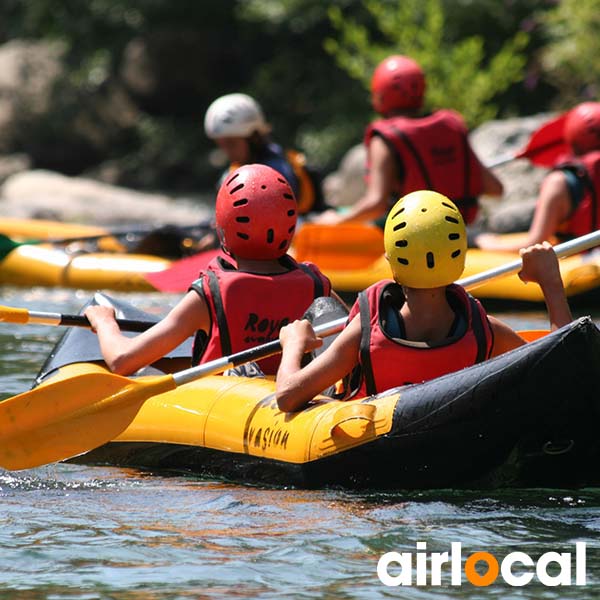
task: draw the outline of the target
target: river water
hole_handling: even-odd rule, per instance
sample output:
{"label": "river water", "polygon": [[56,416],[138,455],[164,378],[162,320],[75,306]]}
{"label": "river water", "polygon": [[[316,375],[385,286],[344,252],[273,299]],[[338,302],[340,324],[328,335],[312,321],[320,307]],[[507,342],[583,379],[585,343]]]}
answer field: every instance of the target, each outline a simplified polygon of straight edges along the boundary
{"label": "river water", "polygon": [[[22,472],[0,471],[0,600],[89,599],[98,598],[132,600],[207,598],[470,598],[600,598],[600,489],[555,490],[547,489],[466,491],[354,492],[334,489],[304,490],[248,486],[187,476],[175,476],[124,469],[58,464]],[[511,552],[526,552],[535,562],[547,552],[572,553],[570,581],[575,582],[575,542],[585,542],[585,585],[546,586],[535,575],[528,585],[513,588],[500,577],[488,587],[476,587],[462,576],[461,585],[451,586],[450,567],[442,569],[441,587],[430,584],[387,588],[377,577],[378,559],[386,553],[450,552],[452,543],[461,543],[463,561],[476,551],[490,552],[499,562]],[[27,390],[41,364],[60,334],[59,328],[0,324],[0,395],[2,399]],[[65,290],[21,290],[2,288],[1,304],[46,311],[76,312],[90,294]],[[140,307],[160,314],[179,297],[155,294],[121,295]],[[517,328],[546,327],[544,312],[505,314],[493,312]],[[547,570],[549,576],[568,576],[567,567],[552,563]],[[514,567],[514,573],[536,572],[534,568]],[[590,311],[585,308],[574,311],[577,317]],[[400,572],[393,564],[388,571],[393,576]]]}

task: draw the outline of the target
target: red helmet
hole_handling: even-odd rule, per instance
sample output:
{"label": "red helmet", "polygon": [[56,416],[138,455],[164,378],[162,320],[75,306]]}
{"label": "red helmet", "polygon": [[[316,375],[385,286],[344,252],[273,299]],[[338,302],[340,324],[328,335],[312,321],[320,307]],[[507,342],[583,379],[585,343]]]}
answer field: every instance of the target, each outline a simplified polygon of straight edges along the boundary
{"label": "red helmet", "polygon": [[393,55],[383,60],[375,69],[371,82],[372,103],[375,110],[384,115],[395,110],[421,108],[425,89],[425,77],[423,71],[417,63],[408,57],[400,55]]}
{"label": "red helmet", "polygon": [[578,154],[583,154],[592,150],[600,149],[600,103],[596,102],[585,102],[578,105],[569,112],[566,119],[564,129],[564,139],[573,149]]}
{"label": "red helmet", "polygon": [[288,182],[279,172],[268,166],[260,164],[250,164],[242,166],[227,176],[219,190],[216,202],[216,219],[217,231],[223,248],[229,253],[238,258],[261,260],[277,259],[286,253],[294,234],[297,217],[297,207],[294,194]]}

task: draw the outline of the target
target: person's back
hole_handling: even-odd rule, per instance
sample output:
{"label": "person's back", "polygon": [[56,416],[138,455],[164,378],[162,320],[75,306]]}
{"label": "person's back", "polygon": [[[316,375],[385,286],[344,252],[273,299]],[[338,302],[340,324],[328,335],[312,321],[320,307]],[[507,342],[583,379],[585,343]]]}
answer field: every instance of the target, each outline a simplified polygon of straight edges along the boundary
{"label": "person's back", "polygon": [[[298,321],[282,329],[280,335],[284,355],[277,376],[276,398],[281,411],[293,411],[303,407],[315,394],[360,367],[363,379],[357,394],[373,394],[407,383],[419,383],[474,364],[522,345],[526,342],[507,325],[487,314],[480,303],[454,282],[463,272],[467,245],[465,225],[458,209],[447,197],[429,190],[421,190],[404,196],[394,205],[387,218],[384,232],[385,252],[394,280],[380,282],[362,292],[351,311],[349,323],[328,349],[302,369],[300,361],[303,353],[319,346],[319,341],[307,322]],[[536,281],[541,287],[547,303],[552,327],[562,326],[571,320],[556,257],[549,244],[523,250],[523,267],[519,276],[525,281]]]}
{"label": "person's back", "polygon": [[[569,112],[565,121],[563,136],[571,150],[572,156],[564,162],[555,166],[545,177],[541,185],[532,222],[525,242],[529,245],[552,239],[555,235],[570,237],[584,235],[600,228],[600,102],[586,102],[578,105]],[[483,232],[474,239],[475,245],[485,250],[512,251],[519,249],[516,244],[497,235]]]}
{"label": "person's back", "polygon": [[418,63],[405,56],[395,55],[384,59],[375,69],[371,82],[371,101],[374,109],[382,117],[367,127],[364,140],[367,148],[367,189],[364,196],[348,211],[342,214],[327,212],[318,221],[331,224],[353,220],[376,220],[384,217],[398,197],[417,190],[428,189],[442,193],[455,201],[466,221],[470,222],[476,217],[478,208],[477,197],[482,194],[500,196],[503,191],[502,183],[478,159],[469,143],[466,126],[459,114],[449,110],[440,110],[428,115],[422,114],[426,86],[425,75]]}
{"label": "person's back", "polygon": [[[216,258],[191,288],[207,303],[211,322],[210,331],[198,334],[194,350],[194,362],[204,362],[277,339],[281,327],[300,317],[316,297],[331,295],[331,287],[328,279],[313,265],[295,262],[287,253],[296,227],[297,213],[295,197],[287,181],[272,168],[262,165],[245,165],[233,172],[221,186],[216,203],[216,223],[222,249],[231,257],[232,261]],[[261,361],[260,366],[266,374],[275,374],[280,358],[276,356]]]}
{"label": "person's back", "polygon": [[[264,341],[276,339],[280,328],[288,322],[301,317],[316,297],[332,295],[330,282],[314,265],[297,263],[286,254],[294,234],[297,220],[296,200],[288,182],[275,170],[265,165],[252,164],[241,167],[232,173],[220,188],[216,206],[216,227],[223,251],[231,257],[231,262],[225,260],[215,261],[199,278],[180,302],[156,325],[134,338],[127,338],[120,333],[111,308],[96,306],[87,309],[86,314],[98,334],[103,355],[110,369],[121,374],[129,374],[163,356],[191,336],[195,336],[193,363],[202,362],[258,345]],[[261,364],[266,374],[274,374],[279,361],[277,357]]]}

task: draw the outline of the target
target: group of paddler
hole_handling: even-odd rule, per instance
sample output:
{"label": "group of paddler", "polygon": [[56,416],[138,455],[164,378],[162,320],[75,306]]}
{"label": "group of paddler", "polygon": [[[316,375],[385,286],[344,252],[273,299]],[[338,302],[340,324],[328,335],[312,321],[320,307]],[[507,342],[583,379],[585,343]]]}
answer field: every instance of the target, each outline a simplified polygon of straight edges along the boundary
{"label": "group of paddler", "polygon": [[[283,355],[259,361],[257,372],[276,376],[276,397],[281,411],[295,411],[304,407],[315,395],[354,372],[353,385],[343,391],[347,396],[372,394],[403,384],[422,382],[477,363],[526,343],[507,325],[490,315],[456,280],[462,275],[467,247],[466,223],[473,221],[479,193],[500,194],[503,186],[470,149],[464,124],[458,115],[447,110],[419,117],[426,82],[419,66],[406,57],[392,56],[379,65],[373,77],[373,107],[384,117],[368,128],[369,181],[367,194],[351,213],[351,218],[372,218],[389,209],[389,196],[399,197],[385,219],[384,242],[393,280],[381,281],[361,292],[351,309],[343,331],[324,352],[302,367],[304,354],[322,344],[309,323],[302,318],[314,298],[335,295],[328,280],[314,264],[296,262],[288,254],[300,210],[293,183],[282,173],[285,156],[276,148],[257,144],[269,130],[255,103],[240,95],[230,98],[220,126],[211,106],[206,119],[207,132],[224,149],[249,150],[237,160],[247,163],[229,171],[222,180],[216,199],[215,228],[221,248],[228,258],[215,258],[190,286],[189,291],[164,319],[134,338],[123,336],[112,307],[89,306],[84,313],[98,337],[102,353],[109,370],[126,376],[159,359],[189,337],[194,336],[193,364],[209,366],[208,374],[227,367],[230,356],[239,355],[233,364],[263,356],[251,352],[259,343],[279,341]],[[572,210],[581,235],[588,212],[594,214],[596,151],[600,146],[597,105],[587,103],[574,110],[567,129],[573,154],[568,163],[547,177],[564,180],[564,193],[579,198]],[[549,243],[541,239],[521,250],[521,279],[541,285],[553,330],[572,320],[559,271],[557,257]],[[246,115],[249,124],[243,137],[227,126]],[[176,386],[203,372],[190,369],[190,375],[172,376]],[[322,221],[335,222],[332,213],[325,213]],[[254,146],[240,144],[249,137],[254,139]],[[595,220],[587,229],[596,230]]]}

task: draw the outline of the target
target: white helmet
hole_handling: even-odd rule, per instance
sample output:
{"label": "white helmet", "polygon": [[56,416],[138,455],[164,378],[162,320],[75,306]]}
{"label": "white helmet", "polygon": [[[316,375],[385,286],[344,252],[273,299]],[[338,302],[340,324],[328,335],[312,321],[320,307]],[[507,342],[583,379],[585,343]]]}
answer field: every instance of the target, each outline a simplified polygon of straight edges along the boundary
{"label": "white helmet", "polygon": [[259,105],[252,97],[241,93],[234,93],[219,97],[210,105],[206,113],[204,123],[206,135],[212,139],[223,137],[248,137],[256,131],[262,134],[270,133],[271,127],[266,121]]}

